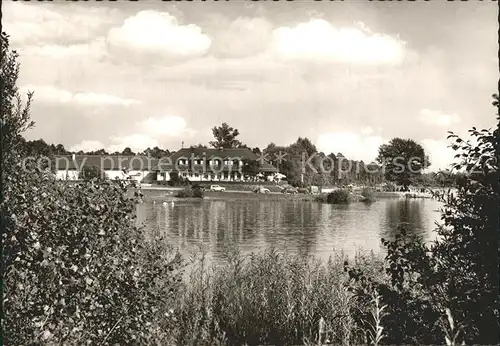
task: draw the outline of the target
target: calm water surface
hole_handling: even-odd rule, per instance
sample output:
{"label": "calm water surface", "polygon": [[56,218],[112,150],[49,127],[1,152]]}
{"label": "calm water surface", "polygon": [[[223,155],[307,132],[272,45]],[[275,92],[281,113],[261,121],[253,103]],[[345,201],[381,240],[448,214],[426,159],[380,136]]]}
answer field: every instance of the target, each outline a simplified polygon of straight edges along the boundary
{"label": "calm water surface", "polygon": [[440,216],[438,210],[442,204],[434,200],[382,199],[370,205],[356,203],[346,206],[332,205],[309,201],[289,200],[268,201],[256,200],[196,201],[176,201],[174,205],[163,206],[160,202],[154,205],[151,201],[138,205],[138,222],[150,229],[157,229],[167,234],[173,245],[186,252],[201,247],[205,249],[210,257],[217,261],[223,259],[228,249],[236,245],[243,253],[258,252],[270,247],[296,252],[300,252],[326,259],[335,251],[342,251],[351,257],[357,250],[382,252],[380,238],[391,238],[397,233],[398,225],[405,223],[411,232],[421,235],[427,240],[434,239],[433,229]]}

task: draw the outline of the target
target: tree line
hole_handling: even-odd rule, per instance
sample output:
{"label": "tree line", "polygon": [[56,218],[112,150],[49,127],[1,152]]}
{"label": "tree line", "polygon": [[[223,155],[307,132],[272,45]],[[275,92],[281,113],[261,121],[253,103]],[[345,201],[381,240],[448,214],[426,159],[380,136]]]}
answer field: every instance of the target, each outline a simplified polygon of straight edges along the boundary
{"label": "tree line", "polygon": [[[368,163],[347,158],[341,153],[331,153],[327,154],[319,151],[308,137],[300,137],[293,143],[287,146],[279,146],[272,142],[262,150],[258,147],[250,148],[237,139],[240,133],[238,129],[231,127],[226,122],[212,128],[214,140],[209,142],[209,146],[216,149],[233,148],[248,148],[260,158],[254,161],[244,160],[243,172],[247,175],[254,176],[258,175],[263,164],[271,164],[287,177],[287,181],[294,186],[304,186],[317,185],[321,186],[344,185],[353,183],[372,184],[379,184],[383,182],[392,182],[405,188],[411,185],[428,186],[453,186],[463,174],[444,170],[428,173],[422,173],[431,164],[425,151],[420,144],[411,139],[393,138],[389,143],[381,145],[375,162]],[[114,155],[127,156],[140,155],[161,158],[176,153],[167,149],[162,149],[157,146],[135,153],[128,146],[122,151],[108,152],[104,149],[93,151],[69,151],[61,144],[48,144],[42,139],[30,141],[22,140],[26,152],[31,155],[40,155],[47,156],[76,154],[81,155]],[[200,143],[189,148],[209,148]]]}

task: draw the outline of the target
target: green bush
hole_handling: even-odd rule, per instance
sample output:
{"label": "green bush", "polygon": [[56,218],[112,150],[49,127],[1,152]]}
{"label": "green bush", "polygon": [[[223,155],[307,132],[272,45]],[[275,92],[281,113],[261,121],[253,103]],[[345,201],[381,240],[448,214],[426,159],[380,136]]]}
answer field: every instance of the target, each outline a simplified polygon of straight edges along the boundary
{"label": "green bush", "polygon": [[363,202],[370,203],[374,202],[375,201],[374,192],[372,188],[364,187],[362,190],[361,195],[363,198]]}
{"label": "green bush", "polygon": [[204,193],[203,189],[199,188],[194,188],[193,191],[193,197],[199,198],[203,198],[204,197]]}
{"label": "green bush", "polygon": [[1,41],[2,48],[1,65],[1,131],[4,157],[2,177],[2,211],[3,281],[2,342],[7,345],[63,344],[68,345],[117,345],[169,343],[174,321],[167,316],[177,300],[181,282],[180,256],[166,246],[165,239],[135,226],[136,199],[126,197],[127,188],[122,183],[111,181],[88,181],[72,184],[55,181],[53,173],[38,170],[33,166],[23,167],[23,145],[22,132],[32,126],[29,114],[31,94],[24,108],[15,83],[18,75],[17,55],[8,50],[8,36],[2,32]]}
{"label": "green bush", "polygon": [[88,181],[93,180],[106,180],[107,178],[106,173],[98,167],[96,166],[84,166],[79,173],[78,178],[79,179]]}
{"label": "green bush", "polygon": [[395,184],[388,182],[382,187],[383,191],[388,192],[395,192],[397,187],[396,186]]}
{"label": "green bush", "polygon": [[327,195],[327,202],[331,204],[346,204],[350,203],[351,199],[350,193],[348,190],[344,189],[338,189],[331,192]]}
{"label": "green bush", "polygon": [[183,198],[193,198],[191,197],[199,198],[203,198],[204,196],[204,192],[201,187],[197,186],[191,187],[193,186],[187,186],[182,190],[178,192],[177,191],[176,197]]}
{"label": "green bush", "polygon": [[187,178],[184,178],[177,173],[173,172],[171,172],[170,175],[170,180],[168,181],[168,185],[171,186],[187,186],[191,183],[190,182]]}
{"label": "green bush", "polygon": [[329,201],[327,200],[328,194],[324,193],[321,194],[317,196],[315,196],[315,201],[323,203],[327,203]]}
{"label": "green bush", "polygon": [[[353,285],[361,306],[370,300],[370,292],[375,289],[379,291],[387,307],[383,323],[387,332],[385,342],[392,344],[442,344],[445,339],[447,344],[499,344],[499,273],[498,260],[500,253],[499,241],[500,211],[500,119],[495,131],[483,130],[478,132],[474,127],[470,132],[477,144],[473,145],[453,134],[448,136],[454,140],[452,148],[458,152],[456,157],[461,159],[453,166],[457,170],[464,166],[468,173],[460,182],[456,192],[436,195],[444,204],[441,214],[442,224],[437,227],[438,240],[428,245],[419,237],[407,234],[404,230],[393,239],[382,241],[387,249],[386,270],[390,280],[383,282],[376,282],[362,272],[352,271]],[[363,316],[361,312],[356,320],[361,321],[366,314],[366,309]],[[498,108],[498,95],[494,103]]]}

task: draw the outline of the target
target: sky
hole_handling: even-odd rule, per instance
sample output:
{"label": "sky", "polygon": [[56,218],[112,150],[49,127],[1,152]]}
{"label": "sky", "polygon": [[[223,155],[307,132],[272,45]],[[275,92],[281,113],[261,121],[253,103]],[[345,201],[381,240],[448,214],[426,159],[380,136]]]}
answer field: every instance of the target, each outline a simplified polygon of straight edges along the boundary
{"label": "sky", "polygon": [[370,162],[376,157],[379,146],[394,137],[413,138],[429,153],[433,170],[443,168],[452,161],[453,155],[446,137],[449,130],[465,136],[470,127],[489,128],[495,125],[495,110],[491,104],[498,82],[498,10],[496,2],[438,2],[306,2],[251,2],[247,1],[213,2],[3,2],[3,30],[10,34],[11,48],[18,50],[21,69],[18,84],[22,92],[35,91],[31,114],[36,126],[25,135],[29,140],[42,138],[49,143],[61,143],[68,149],[121,151],[127,146],[138,152],[155,145],[171,150],[212,140],[211,128],[224,122],[240,131],[239,139],[248,146],[264,148],[268,144],[289,145],[299,137],[308,137],[323,153],[341,153],[348,158]]}

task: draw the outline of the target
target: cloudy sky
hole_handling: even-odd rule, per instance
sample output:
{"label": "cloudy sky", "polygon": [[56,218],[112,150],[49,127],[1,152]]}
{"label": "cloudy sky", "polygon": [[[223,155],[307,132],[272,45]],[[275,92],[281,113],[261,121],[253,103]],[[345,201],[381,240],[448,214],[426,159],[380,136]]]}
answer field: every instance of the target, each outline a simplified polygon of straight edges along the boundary
{"label": "cloudy sky", "polygon": [[181,146],[208,142],[211,138],[211,127],[226,122],[240,130],[242,143],[263,148],[271,142],[281,145],[290,144],[300,136],[310,138],[324,153],[341,152],[348,158],[370,161],[376,156],[378,146],[396,136],[416,139],[429,151],[434,170],[445,166],[452,156],[447,148],[446,131],[452,130],[465,135],[468,127],[493,127],[495,118],[490,96],[497,90],[498,72],[497,45],[497,4],[493,2],[314,2],[233,2],[177,3],[144,1],[135,3],[79,2],[3,2],[3,30],[11,35],[11,46],[19,52],[21,65],[20,89],[36,91],[32,114],[37,126],[26,135],[30,139],[42,138],[49,143],[61,143],[71,149],[121,151],[126,145],[137,151],[156,145],[173,150]]}

